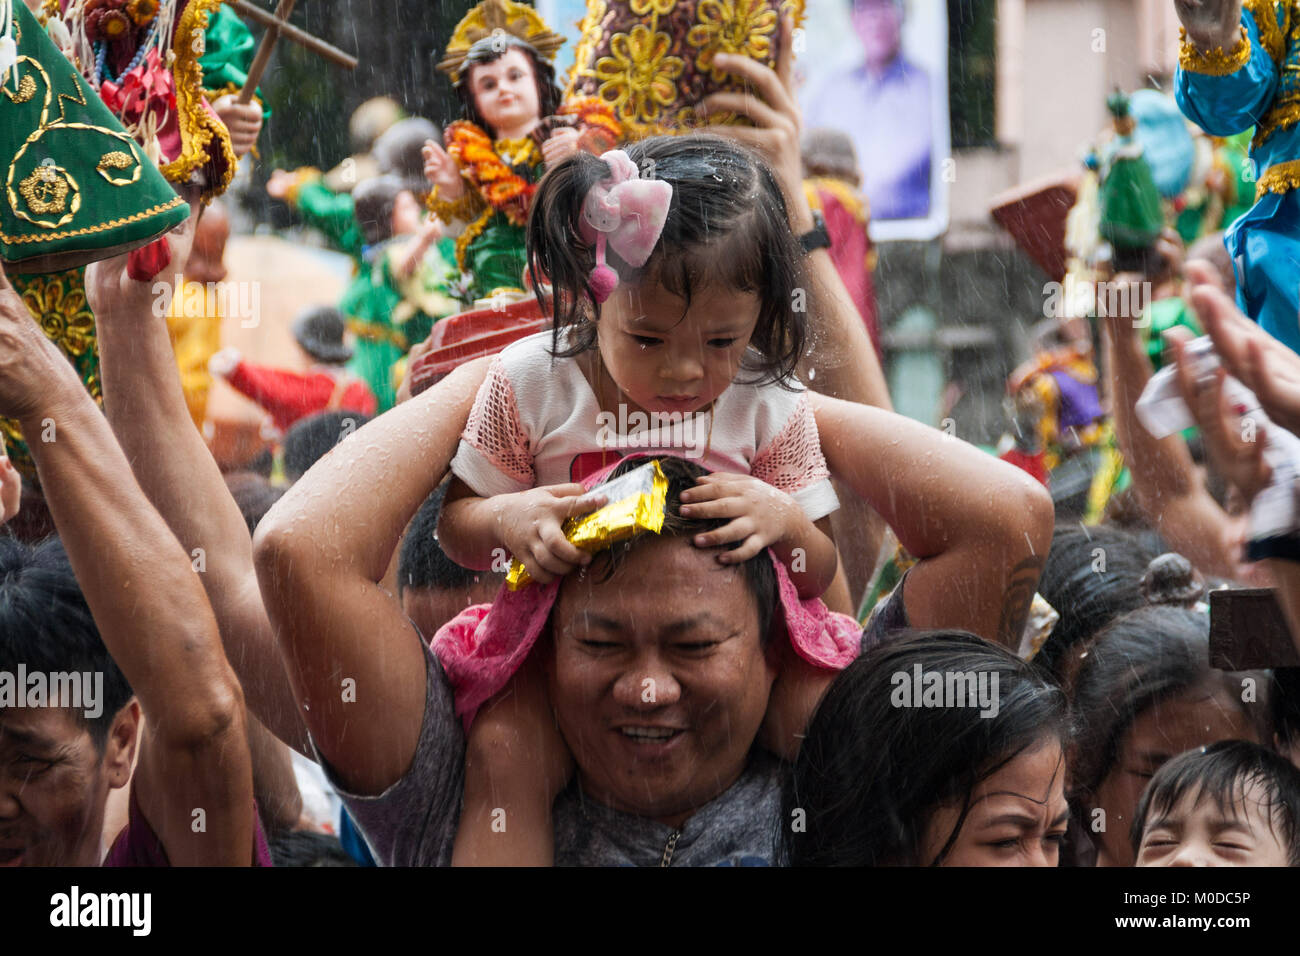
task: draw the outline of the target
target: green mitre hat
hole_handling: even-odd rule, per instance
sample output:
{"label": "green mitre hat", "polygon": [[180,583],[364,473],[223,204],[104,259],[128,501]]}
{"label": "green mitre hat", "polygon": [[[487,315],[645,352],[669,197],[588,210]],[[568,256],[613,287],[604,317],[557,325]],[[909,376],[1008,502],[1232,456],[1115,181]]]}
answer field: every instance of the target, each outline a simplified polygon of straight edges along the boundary
{"label": "green mitre hat", "polygon": [[0,161],[4,162],[4,194],[0,201],[0,256],[8,272],[46,273],[67,270],[147,244],[187,219],[190,211],[141,148],[49,38],[22,0],[0,0],[0,11],[9,7],[11,19],[0,23],[0,33],[12,31],[18,58],[0,77]]}

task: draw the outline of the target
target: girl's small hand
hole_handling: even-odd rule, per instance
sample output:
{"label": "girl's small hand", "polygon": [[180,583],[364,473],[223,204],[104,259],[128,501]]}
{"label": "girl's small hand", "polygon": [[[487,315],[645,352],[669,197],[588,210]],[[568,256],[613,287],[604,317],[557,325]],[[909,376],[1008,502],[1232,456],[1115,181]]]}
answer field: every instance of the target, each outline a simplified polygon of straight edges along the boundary
{"label": "girl's small hand", "polygon": [[697,535],[693,540],[697,547],[713,547],[737,541],[744,542],[738,547],[718,555],[720,563],[731,564],[743,563],[770,546],[788,538],[806,518],[801,508],[789,495],[748,474],[714,473],[700,477],[698,484],[683,492],[681,512],[684,517],[695,519],[731,519],[728,523],[713,531]]}
{"label": "girl's small hand", "polygon": [[587,491],[578,483],[535,488],[521,493],[499,496],[500,516],[502,523],[502,542],[514,557],[522,563],[532,578],[542,584],[546,584],[591,561],[591,556],[572,544],[565,538],[562,527],[569,518],[589,514],[606,503],[606,495]]}

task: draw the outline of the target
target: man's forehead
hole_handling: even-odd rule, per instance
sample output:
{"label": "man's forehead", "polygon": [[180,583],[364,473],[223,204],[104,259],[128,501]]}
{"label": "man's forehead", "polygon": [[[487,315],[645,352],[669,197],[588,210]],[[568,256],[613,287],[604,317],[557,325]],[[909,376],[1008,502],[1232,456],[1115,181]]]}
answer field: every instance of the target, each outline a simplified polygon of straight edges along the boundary
{"label": "man's forehead", "polygon": [[47,708],[0,708],[0,748],[20,746],[48,749],[74,743],[81,735],[89,733],[78,721],[73,711],[67,708]]}
{"label": "man's forehead", "polygon": [[655,622],[655,630],[697,622],[707,625],[710,621],[738,624],[737,611],[757,611],[740,566],[717,563],[718,550],[696,548],[686,536],[644,539],[621,558],[617,570],[603,581],[602,559],[595,562],[596,572],[570,574],[560,588],[556,606],[559,626],[585,619],[588,624],[625,626]]}

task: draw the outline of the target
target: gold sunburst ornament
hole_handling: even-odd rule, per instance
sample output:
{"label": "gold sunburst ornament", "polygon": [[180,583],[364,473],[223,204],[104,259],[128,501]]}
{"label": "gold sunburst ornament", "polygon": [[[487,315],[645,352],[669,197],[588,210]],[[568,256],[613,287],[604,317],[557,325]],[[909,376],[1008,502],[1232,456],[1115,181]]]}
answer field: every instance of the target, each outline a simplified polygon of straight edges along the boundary
{"label": "gold sunburst ornament", "polygon": [[476,43],[500,31],[511,35],[531,45],[548,61],[553,61],[556,53],[565,41],[564,37],[552,31],[541,17],[530,7],[512,0],[484,0],[468,12],[458,25],[437,68],[445,73],[456,83],[460,83],[462,67],[469,49]]}
{"label": "gold sunburst ornament", "polygon": [[[61,214],[67,210],[69,192],[75,190],[75,184],[65,170],[47,159],[35,168],[33,172],[19,183],[18,189],[32,213],[38,215]],[[74,191],[73,197],[74,203],[71,213],[54,225],[62,225],[77,211],[78,199]]]}

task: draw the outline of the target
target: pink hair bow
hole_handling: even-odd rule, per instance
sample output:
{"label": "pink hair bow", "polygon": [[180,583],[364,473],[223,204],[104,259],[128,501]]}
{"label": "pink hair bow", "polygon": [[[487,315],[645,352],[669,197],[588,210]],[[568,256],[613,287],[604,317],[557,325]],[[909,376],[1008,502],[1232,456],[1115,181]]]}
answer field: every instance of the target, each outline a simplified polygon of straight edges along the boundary
{"label": "pink hair bow", "polygon": [[646,263],[659,239],[666,220],[673,187],[663,180],[639,178],[637,166],[623,150],[611,150],[599,157],[610,167],[610,176],[594,185],[584,199],[580,229],[585,240],[596,243],[596,266],[591,275],[591,287],[597,302],[604,302],[618,284],[618,275],[605,261],[607,243],[630,267],[639,268]]}

